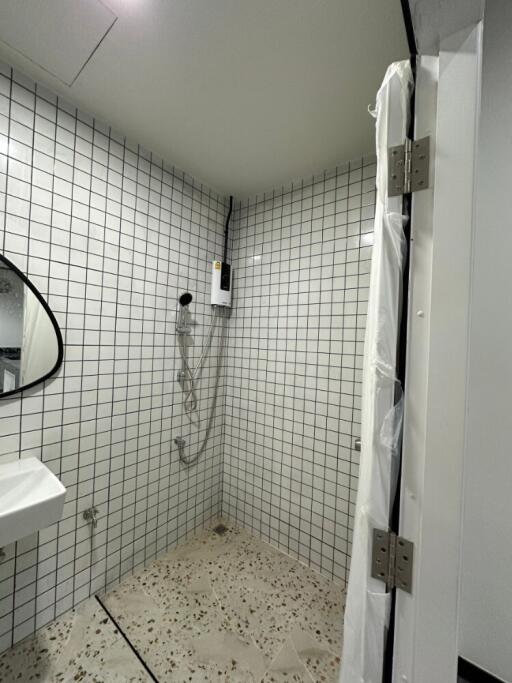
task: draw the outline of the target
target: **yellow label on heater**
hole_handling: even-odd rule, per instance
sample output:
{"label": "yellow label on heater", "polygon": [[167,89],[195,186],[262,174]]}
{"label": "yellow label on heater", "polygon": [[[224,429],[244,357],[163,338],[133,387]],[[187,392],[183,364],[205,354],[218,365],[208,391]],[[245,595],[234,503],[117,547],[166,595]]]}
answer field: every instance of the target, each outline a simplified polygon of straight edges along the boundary
{"label": "yellow label on heater", "polygon": [[215,262],[215,269],[220,270],[221,268],[221,262],[217,262],[219,261]]}

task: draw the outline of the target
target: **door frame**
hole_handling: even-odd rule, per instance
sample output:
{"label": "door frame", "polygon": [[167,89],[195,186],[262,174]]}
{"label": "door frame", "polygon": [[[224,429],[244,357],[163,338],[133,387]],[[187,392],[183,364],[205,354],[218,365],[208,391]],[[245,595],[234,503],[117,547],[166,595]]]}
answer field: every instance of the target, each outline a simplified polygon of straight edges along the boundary
{"label": "door frame", "polygon": [[413,195],[411,221],[411,241],[404,427],[400,492],[400,534],[413,542],[415,549],[412,595],[397,592],[394,641],[393,681],[414,683],[453,682],[457,681],[458,624],[463,465],[466,407],[471,258],[474,211],[475,164],[480,94],[482,40],[482,22],[442,39],[438,57],[419,57],[417,63],[415,137],[431,136],[431,189]]}

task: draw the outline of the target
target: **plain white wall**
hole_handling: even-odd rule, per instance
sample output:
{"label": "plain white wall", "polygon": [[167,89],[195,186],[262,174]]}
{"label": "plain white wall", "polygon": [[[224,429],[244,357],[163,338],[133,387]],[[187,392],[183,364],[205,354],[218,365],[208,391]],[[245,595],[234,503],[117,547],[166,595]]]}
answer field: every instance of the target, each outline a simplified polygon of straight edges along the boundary
{"label": "plain white wall", "polygon": [[476,217],[472,286],[466,444],[460,633],[460,655],[496,675],[512,683],[512,541],[512,299],[511,266],[512,244],[512,2],[508,0],[488,0],[485,14],[482,89],[482,102],[477,163]]}

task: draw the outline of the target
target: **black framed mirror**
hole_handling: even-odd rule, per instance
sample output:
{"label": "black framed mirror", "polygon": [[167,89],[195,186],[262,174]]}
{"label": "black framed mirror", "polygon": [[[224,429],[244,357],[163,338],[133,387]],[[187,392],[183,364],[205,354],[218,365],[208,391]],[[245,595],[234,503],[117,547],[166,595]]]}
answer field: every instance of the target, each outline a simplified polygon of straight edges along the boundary
{"label": "black framed mirror", "polygon": [[63,339],[57,320],[43,297],[23,272],[8,259],[0,253],[0,398],[4,398],[27,389],[45,381],[59,369],[63,359]]}

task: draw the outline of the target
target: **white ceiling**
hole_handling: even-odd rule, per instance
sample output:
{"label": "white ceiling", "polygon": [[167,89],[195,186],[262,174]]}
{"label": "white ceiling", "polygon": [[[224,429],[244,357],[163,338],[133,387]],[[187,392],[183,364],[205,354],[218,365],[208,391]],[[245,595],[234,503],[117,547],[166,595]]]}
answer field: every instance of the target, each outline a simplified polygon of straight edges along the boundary
{"label": "white ceiling", "polygon": [[2,0],[0,10],[0,57],[178,167],[215,188],[242,197],[330,167],[373,150],[373,120],[366,114],[389,62],[408,56],[399,0],[106,0]]}
{"label": "white ceiling", "polygon": [[98,0],[43,0],[2,0],[0,7],[0,40],[8,46],[16,50],[20,56],[30,59],[34,65],[39,65],[64,84],[70,86],[78,76],[99,42],[112,26],[116,19],[112,11]]}
{"label": "white ceiling", "polygon": [[441,38],[446,37],[465,27],[474,25],[483,18],[485,4],[484,0],[435,0],[409,0],[416,42],[420,54],[430,54],[437,55],[439,51],[439,43]]}

